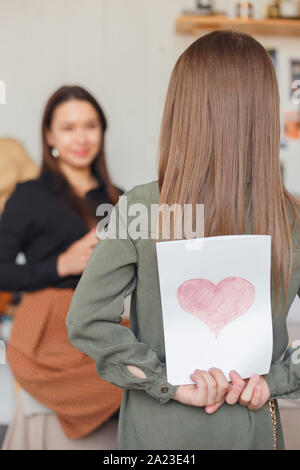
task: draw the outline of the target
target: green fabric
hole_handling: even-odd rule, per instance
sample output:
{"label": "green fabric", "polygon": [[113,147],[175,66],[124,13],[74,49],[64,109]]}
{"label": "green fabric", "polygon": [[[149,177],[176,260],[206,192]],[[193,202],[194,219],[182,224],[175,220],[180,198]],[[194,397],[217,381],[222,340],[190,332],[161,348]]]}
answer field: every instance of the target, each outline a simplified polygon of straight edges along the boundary
{"label": "green fabric", "polygon": [[[124,390],[120,414],[118,436],[118,446],[119,450],[130,449],[167,450],[186,449],[196,450],[209,449],[272,449],[273,443],[272,421],[268,405],[254,412],[238,404],[232,406],[225,404],[213,415],[206,414],[204,408],[184,405],[171,399],[177,387],[167,383],[162,315],[155,243],[153,239],[128,239],[100,240],[93,252],[73,296],[66,323],[70,340],[74,346],[94,358],[99,376]],[[290,356],[284,364],[277,364],[288,344],[286,317],[290,306],[298,292],[300,284],[300,251],[297,244],[298,234],[294,234],[294,243],[298,248],[294,250],[295,264],[289,288],[287,305],[283,308],[280,302],[275,310],[272,301],[274,345],[271,372],[266,377],[273,397],[300,398],[300,365],[293,364]],[[159,198],[158,182],[154,182],[136,187],[126,193],[129,207],[131,203],[158,204]],[[131,292],[130,329],[120,325],[124,308],[124,300]],[[145,372],[147,379],[139,379],[130,373],[125,365],[135,365]],[[284,449],[281,426],[279,419],[278,438],[278,447]],[[279,297],[282,303],[282,291]]]}

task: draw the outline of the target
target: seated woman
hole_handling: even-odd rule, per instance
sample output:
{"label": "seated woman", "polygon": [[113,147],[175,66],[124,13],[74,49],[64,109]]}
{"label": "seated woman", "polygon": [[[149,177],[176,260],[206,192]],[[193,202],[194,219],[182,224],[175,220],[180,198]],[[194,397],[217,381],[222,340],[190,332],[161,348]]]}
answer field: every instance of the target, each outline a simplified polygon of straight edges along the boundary
{"label": "seated woman", "polygon": [[[92,359],[77,350],[69,341],[65,325],[65,319],[74,290],[98,241],[95,228],[98,221],[96,210],[101,203],[117,203],[121,190],[114,186],[107,171],[104,147],[104,138],[107,125],[103,111],[95,99],[85,90],[76,86],[65,86],[56,91],[47,103],[42,123],[43,161],[39,178],[17,185],[16,189],[6,204],[0,223],[0,289],[9,291],[18,289],[25,292],[15,317],[7,351],[7,361],[17,382],[25,392],[19,394],[14,416],[3,445],[3,449],[104,449],[116,447],[117,421],[114,417],[120,406],[122,391],[99,377]],[[15,264],[15,257],[21,250],[26,256],[26,264]]]}

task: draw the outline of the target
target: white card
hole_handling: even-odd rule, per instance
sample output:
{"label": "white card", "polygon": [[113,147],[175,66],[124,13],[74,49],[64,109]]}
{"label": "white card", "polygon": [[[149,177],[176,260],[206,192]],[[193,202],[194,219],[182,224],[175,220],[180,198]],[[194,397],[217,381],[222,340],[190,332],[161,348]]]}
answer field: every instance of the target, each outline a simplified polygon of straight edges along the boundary
{"label": "white card", "polygon": [[193,384],[190,375],[196,369],[207,370],[213,366],[221,369],[229,381],[229,372],[234,369],[245,379],[254,374],[263,375],[269,372],[272,358],[273,340],[271,302],[271,236],[257,235],[237,235],[173,241],[156,243],[165,340],[167,379],[172,385]]}

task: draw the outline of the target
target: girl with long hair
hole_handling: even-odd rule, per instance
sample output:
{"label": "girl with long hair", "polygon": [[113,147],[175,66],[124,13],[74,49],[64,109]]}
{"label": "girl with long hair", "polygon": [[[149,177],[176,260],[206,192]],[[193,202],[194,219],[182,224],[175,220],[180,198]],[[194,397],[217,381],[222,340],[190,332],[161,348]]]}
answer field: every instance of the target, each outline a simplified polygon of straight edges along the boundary
{"label": "girl with long hair", "polygon": [[[105,144],[106,118],[99,104],[91,94],[79,86],[63,86],[51,96],[46,106],[42,122],[43,160],[39,177],[18,185],[5,207],[0,223],[0,290],[20,290],[24,294],[15,316],[7,351],[7,361],[19,387],[18,396],[13,418],[4,441],[3,449],[26,449],[30,450],[59,449],[88,449],[115,448],[118,410],[121,402],[122,391],[101,379],[97,373],[92,359],[72,346],[69,341],[65,325],[65,319],[74,290],[93,250],[99,241],[96,232],[96,208],[103,203],[116,204],[122,191],[112,184],[106,165]],[[16,254],[24,252],[27,264],[15,264]]]}
{"label": "girl with long hair", "polygon": [[[198,39],[180,56],[173,70],[166,98],[161,131],[158,181],[135,187],[126,193],[128,207],[137,202],[144,204],[150,212],[151,204],[204,204],[205,224],[204,237],[245,234],[272,235],[272,281],[271,292],[274,341],[272,364],[269,373],[264,376],[255,375],[244,381],[237,371],[230,371],[230,383],[220,369],[213,368],[208,371],[191,371],[192,385],[175,386],[167,382],[161,304],[155,246],[155,240],[130,237],[123,239],[105,239],[98,244],[76,289],[67,318],[68,334],[73,345],[93,358],[100,376],[125,390],[121,406],[118,436],[119,449],[263,449],[284,448],[277,398],[300,398],[300,366],[290,355],[279,361],[288,344],[286,316],[300,286],[300,203],[285,189],[280,172],[280,127],[278,86],[272,62],[264,47],[251,36],[232,31],[215,31]],[[131,293],[132,297],[130,330],[118,325],[122,316],[124,298]]]}

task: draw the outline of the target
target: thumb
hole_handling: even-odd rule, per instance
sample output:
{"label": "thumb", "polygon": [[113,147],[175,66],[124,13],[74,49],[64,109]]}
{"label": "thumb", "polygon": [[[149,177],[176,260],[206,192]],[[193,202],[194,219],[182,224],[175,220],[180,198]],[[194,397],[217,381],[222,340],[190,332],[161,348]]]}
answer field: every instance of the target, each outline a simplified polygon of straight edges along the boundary
{"label": "thumb", "polygon": [[225,399],[220,402],[213,405],[207,406],[205,408],[206,413],[211,414],[215,412],[224,404],[225,400]]}

